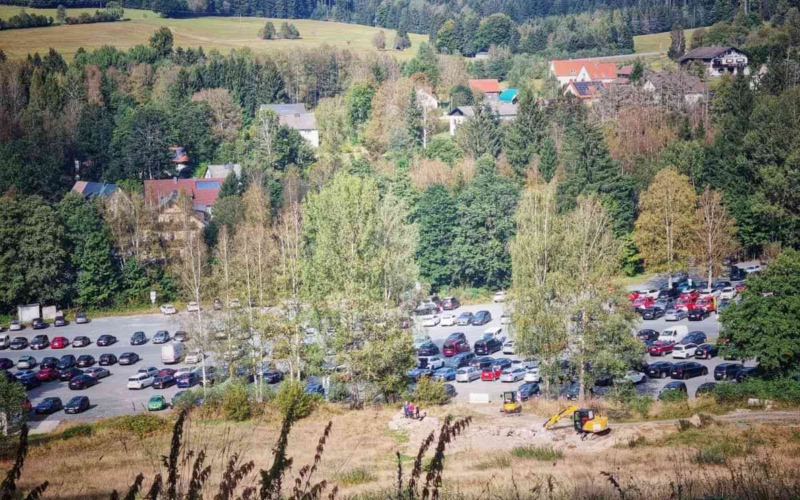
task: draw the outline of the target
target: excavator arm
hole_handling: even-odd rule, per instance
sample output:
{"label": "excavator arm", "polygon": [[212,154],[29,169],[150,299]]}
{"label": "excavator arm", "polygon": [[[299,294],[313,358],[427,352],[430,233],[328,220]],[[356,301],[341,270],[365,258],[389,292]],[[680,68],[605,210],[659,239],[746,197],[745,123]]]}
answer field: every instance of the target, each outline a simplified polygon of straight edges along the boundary
{"label": "excavator arm", "polygon": [[572,416],[579,408],[573,405],[566,408],[557,414],[550,417],[546,423],[545,421],[544,428],[549,429],[563,418]]}

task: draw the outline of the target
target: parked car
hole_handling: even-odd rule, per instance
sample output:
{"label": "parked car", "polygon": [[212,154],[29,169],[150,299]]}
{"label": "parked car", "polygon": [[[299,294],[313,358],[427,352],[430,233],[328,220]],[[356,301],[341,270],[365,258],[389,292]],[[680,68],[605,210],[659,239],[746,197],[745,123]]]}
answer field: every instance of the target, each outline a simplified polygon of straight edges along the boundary
{"label": "parked car", "polygon": [[506,295],[505,291],[497,291],[493,296],[493,302],[496,303],[501,303],[505,301],[506,299]]}
{"label": "parked car", "polygon": [[664,309],[657,305],[653,305],[653,306],[645,308],[641,313],[643,320],[654,320],[664,316]]}
{"label": "parked car", "polygon": [[58,336],[53,338],[50,344],[51,349],[62,349],[66,348],[69,344],[69,340],[65,337],[61,336]]}
{"label": "parked car", "polygon": [[42,382],[48,382],[60,379],[59,378],[59,372],[55,368],[51,367],[42,368],[36,373],[36,377]]}
{"label": "parked car", "polygon": [[265,383],[270,384],[276,384],[282,381],[284,377],[282,372],[277,370],[269,370],[262,372],[262,378]]}
{"label": "parked car", "polygon": [[427,316],[436,314],[440,311],[437,305],[432,303],[423,303],[414,309],[414,316]]}
{"label": "parked car", "polygon": [[160,411],[168,408],[167,402],[164,396],[160,395],[154,395],[149,399],[147,407],[148,411]]}
{"label": "parked car", "polygon": [[749,275],[749,274],[761,271],[761,266],[759,265],[752,265],[745,267],[744,271]]}
{"label": "parked car", "polygon": [[84,374],[72,378],[69,382],[68,386],[70,390],[82,390],[95,385],[99,382],[97,379],[88,375]]}
{"label": "parked car", "polygon": [[648,350],[648,353],[652,356],[663,356],[672,353],[675,344],[671,342],[665,341],[655,341]]}
{"label": "parked car", "polygon": [[200,305],[196,302],[192,301],[187,304],[187,312],[199,312],[200,310]]}
{"label": "parked car", "polygon": [[154,335],[152,340],[153,344],[162,344],[167,342],[171,340],[171,339],[170,335],[168,331],[159,331]]}
{"label": "parked car", "polygon": [[506,358],[499,358],[494,360],[491,366],[487,369],[483,369],[481,373],[481,379],[491,381],[499,380],[504,370],[510,368],[512,364],[510,360]]}
{"label": "parked car", "polygon": [[137,372],[140,373],[145,373],[153,377],[157,376],[159,372],[158,368],[151,366],[149,367],[144,367],[140,368]]}
{"label": "parked car", "polygon": [[673,307],[675,303],[675,300],[669,297],[660,297],[656,299],[653,305],[659,307],[665,311]]}
{"label": "parked car", "polygon": [[488,368],[494,363],[494,358],[487,356],[481,357],[475,357],[470,361],[469,365],[478,369],[481,370]]}
{"label": "parked car", "polygon": [[65,319],[62,315],[59,315],[55,317],[54,322],[54,326],[57,327],[62,327],[67,325],[67,323]]}
{"label": "parked car", "polygon": [[511,367],[504,370],[501,374],[500,380],[503,382],[516,382],[524,379],[526,371],[523,367],[515,368]]}
{"label": "parked car", "polygon": [[184,361],[187,364],[197,364],[203,361],[204,357],[203,351],[200,349],[194,349],[185,356]]}
{"label": "parked car", "polygon": [[73,378],[81,375],[84,373],[83,370],[74,367],[63,370],[59,370],[59,379],[62,381],[69,382]]}
{"label": "parked car", "polygon": [[118,341],[116,337],[112,335],[105,334],[98,337],[98,339],[96,345],[99,346],[109,346],[114,344]]}
{"label": "parked car", "polygon": [[655,330],[651,329],[644,329],[638,331],[636,335],[638,339],[645,341],[649,340],[653,341],[658,340],[659,332]]}
{"label": "parked car", "polygon": [[666,378],[670,376],[672,371],[673,363],[665,361],[660,361],[649,364],[647,368],[647,375],[651,378]]}
{"label": "parked car", "polygon": [[695,352],[695,359],[710,359],[718,355],[718,347],[716,344],[705,343],[698,345],[697,349]]}
{"label": "parked car", "polygon": [[25,355],[20,357],[16,365],[17,369],[34,369],[37,365],[37,360],[33,356]]}
{"label": "parked car", "polygon": [[11,320],[9,326],[9,331],[20,331],[24,328],[23,327],[22,323],[18,320]]}
{"label": "parked car", "polygon": [[741,363],[721,363],[715,367],[714,372],[714,379],[719,381],[720,380],[736,380],[738,373],[742,370],[743,366]]}
{"label": "parked car", "polygon": [[200,383],[200,376],[195,372],[190,372],[177,377],[177,387],[183,389],[190,388]]}
{"label": "parked car", "polygon": [[699,308],[703,309],[710,314],[716,311],[716,304],[717,298],[711,295],[704,295],[697,300],[695,304],[695,309]]}
{"label": "parked car", "polygon": [[91,344],[91,340],[88,337],[84,336],[78,336],[74,338],[72,342],[72,346],[76,348],[79,347],[83,347],[87,346]]}
{"label": "parked car", "polygon": [[665,329],[660,332],[658,340],[663,341],[667,341],[677,343],[681,339],[688,334],[688,327],[684,325],[676,325]]}
{"label": "parked car", "polygon": [[474,347],[474,351],[476,355],[490,355],[501,350],[502,350],[503,345],[501,341],[489,335],[490,336],[485,336],[479,340],[475,342]]}
{"label": "parked car", "polygon": [[32,321],[31,325],[34,330],[44,329],[48,327],[48,324],[44,322],[41,318],[34,318]]}
{"label": "parked car", "polygon": [[750,378],[755,378],[759,377],[763,375],[763,369],[760,368],[760,366],[749,367],[743,366],[736,375],[735,379],[738,384]]}
{"label": "parked car", "polygon": [[535,365],[530,363],[526,363],[526,373],[524,377],[524,382],[541,382],[542,378],[541,377],[540,368],[537,361]]}
{"label": "parked car", "polygon": [[688,312],[688,321],[701,321],[705,319],[709,316],[709,312],[705,309],[701,307],[696,307]]}
{"label": "parked car", "polygon": [[471,312],[462,312],[458,317],[457,322],[458,326],[468,326],[472,324],[475,315]]}
{"label": "parked car", "polygon": [[694,356],[698,345],[691,343],[686,344],[678,344],[673,347],[672,355],[673,359],[687,359]]}
{"label": "parked car", "polygon": [[670,287],[666,285],[660,289],[659,288],[659,293],[657,299],[664,299],[662,298],[674,299],[679,296],[679,292],[676,286]]}
{"label": "parked car", "polygon": [[462,367],[469,366],[470,361],[476,357],[475,352],[463,352],[455,355],[448,360],[446,364],[451,367],[457,369]]}
{"label": "parked car", "polygon": [[450,381],[456,379],[456,375],[457,373],[455,369],[449,367],[445,367],[437,370],[433,373],[433,379],[437,381],[444,382]]}
{"label": "parked car", "polygon": [[706,382],[697,387],[695,393],[695,397],[701,397],[707,395],[713,394],[717,383],[711,382]]}
{"label": "parked car", "polygon": [[527,382],[521,385],[520,385],[517,391],[519,398],[523,401],[525,401],[540,394],[540,388],[538,383]]}
{"label": "parked car", "polygon": [[424,357],[418,357],[417,364],[418,367],[430,367],[433,371],[444,367],[445,365],[444,359],[438,356],[434,356]]}
{"label": "parked car", "polygon": [[13,367],[15,364],[13,361],[7,358],[0,358],[0,370],[7,370]]}
{"label": "parked car", "polygon": [[140,331],[136,331],[138,332],[134,332],[130,339],[130,345],[134,346],[141,345],[145,345],[148,340],[144,332]]}
{"label": "parked car", "polygon": [[[49,356],[44,358],[43,358],[40,363],[40,368],[56,368],[58,363],[58,358],[57,358]],[[0,365],[0,369],[3,369],[2,365],[1,367]]]}
{"label": "parked car", "polygon": [[429,367],[422,367],[416,366],[407,372],[406,375],[408,379],[416,383],[420,378],[425,377],[429,377],[433,375],[433,370]]}
{"label": "parked car", "polygon": [[181,331],[176,331],[173,337],[173,340],[181,342],[185,342],[187,341],[189,337],[187,332],[185,331],[179,330]]}
{"label": "parked car", "polygon": [[46,397],[39,403],[34,407],[34,414],[50,414],[54,413],[63,409],[63,404],[61,399],[57,397]]}
{"label": "parked car", "polygon": [[84,372],[85,375],[90,376],[98,380],[110,376],[110,372],[108,369],[100,367],[94,367],[86,369]]}
{"label": "parked car", "polygon": [[10,350],[20,350],[24,349],[28,347],[28,342],[27,338],[23,337],[15,337],[10,344]]}
{"label": "parked car", "polygon": [[669,309],[665,312],[664,317],[665,321],[679,321],[687,318],[688,314],[686,310],[673,307]]}
{"label": "parked car", "polygon": [[154,378],[153,384],[153,388],[158,389],[165,389],[172,386],[176,384],[176,380],[173,374],[166,374],[164,375],[160,375]]}
{"label": "parked car", "polygon": [[90,409],[90,401],[88,397],[84,396],[78,396],[72,398],[64,407],[65,413],[74,414],[78,414]]}
{"label": "parked car", "polygon": [[707,336],[704,332],[700,331],[694,331],[689,333],[682,338],[680,342],[682,344],[686,344],[690,343],[699,344],[705,343],[707,340]]}
{"label": "parked car", "polygon": [[140,390],[153,385],[154,379],[152,376],[147,373],[137,373],[128,378],[127,387],[130,390]]}
{"label": "parked car", "polygon": [[98,363],[101,366],[107,366],[112,365],[117,363],[117,359],[116,355],[109,353],[105,353],[100,356]]}
{"label": "parked car", "polygon": [[29,347],[33,350],[39,350],[47,348],[51,344],[47,335],[36,335],[30,342]]}
{"label": "parked car", "polygon": [[679,391],[685,394],[687,393],[687,388],[684,382],[673,381],[667,384],[660,390],[658,398],[660,399],[667,393],[673,391]]}
{"label": "parked car", "polygon": [[636,385],[646,382],[647,378],[647,374],[634,370],[630,370],[626,372],[623,378],[615,381],[615,383],[619,384],[625,382],[629,382]]}
{"label": "parked car", "polygon": [[460,308],[460,301],[455,297],[445,297],[442,302],[442,310],[454,310]]}
{"label": "parked car", "polygon": [[466,367],[459,368],[456,373],[456,382],[468,383],[480,378],[480,372],[477,368],[469,366],[464,366]]}
{"label": "parked car", "polygon": [[687,297],[681,296],[675,304],[674,308],[687,312],[691,311],[695,306],[695,300]]}
{"label": "parked car", "polygon": [[130,365],[135,363],[139,361],[139,357],[138,354],[131,352],[127,352],[120,355],[118,361],[120,365]]}
{"label": "parked car", "polygon": [[506,340],[503,344],[502,349],[502,353],[504,354],[511,355],[515,354],[515,341],[513,340]]}
{"label": "parked car", "polygon": [[434,316],[430,316],[423,319],[422,324],[423,327],[434,327],[440,324],[441,320],[441,318],[437,315],[432,315]]}
{"label": "parked car", "polygon": [[17,377],[17,382],[21,384],[26,390],[31,390],[37,387],[41,386],[41,382],[36,376],[34,372],[31,372]]}
{"label": "parked car", "polygon": [[463,352],[467,352],[472,349],[469,344],[464,337],[456,340],[450,339],[448,338],[443,345],[442,354],[447,357],[450,357]]}
{"label": "parked car", "polygon": [[222,302],[219,298],[215,298],[213,302],[213,309],[216,310],[221,310],[223,306]]}
{"label": "parked car", "polygon": [[641,295],[632,302],[632,306],[635,311],[640,313],[645,309],[654,305],[655,301],[653,298]]}
{"label": "parked car", "polygon": [[57,367],[60,370],[65,370],[76,366],[77,360],[75,356],[70,354],[71,355],[65,355],[60,358]]}
{"label": "parked car", "polygon": [[75,320],[76,324],[85,324],[89,322],[89,320],[86,314],[82,311],[78,311],[76,314],[76,318]]}
{"label": "parked car", "polygon": [[719,299],[723,299],[732,300],[738,295],[736,288],[732,286],[729,286],[722,288]]}
{"label": "parked car", "polygon": [[699,363],[685,361],[685,362],[674,363],[670,376],[674,379],[687,379],[699,376],[704,376],[708,374],[708,369]]}
{"label": "parked car", "polygon": [[165,315],[172,315],[177,314],[177,311],[173,304],[164,304],[160,306],[160,312]]}
{"label": "parked car", "polygon": [[77,367],[84,368],[93,366],[96,362],[95,358],[90,355],[82,355],[77,358]]}
{"label": "parked car", "polygon": [[492,319],[491,312],[483,310],[475,313],[472,324],[477,326],[482,325],[489,323]]}

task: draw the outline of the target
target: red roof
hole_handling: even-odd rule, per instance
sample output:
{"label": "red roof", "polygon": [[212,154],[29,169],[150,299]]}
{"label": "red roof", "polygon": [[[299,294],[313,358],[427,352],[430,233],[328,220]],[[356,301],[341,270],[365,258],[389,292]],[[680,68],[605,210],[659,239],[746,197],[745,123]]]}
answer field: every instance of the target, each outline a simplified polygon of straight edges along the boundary
{"label": "red roof", "polygon": [[617,69],[615,63],[604,63],[593,60],[553,60],[552,63],[553,72],[556,77],[566,77],[570,76],[577,77],[581,70],[581,68],[585,68],[588,74],[590,81],[613,79],[617,77]]}
{"label": "red roof", "polygon": [[627,65],[629,66],[625,66],[618,68],[617,72],[617,76],[630,76],[633,72],[634,67],[631,65]]}
{"label": "red roof", "polygon": [[498,79],[471,79],[468,81],[470,89],[474,91],[479,91],[487,94],[490,93],[500,93],[501,91]]}
{"label": "red roof", "polygon": [[213,206],[217,198],[224,179],[220,178],[211,178],[207,179],[178,179],[144,180],[145,198],[148,203],[159,204],[169,201],[177,197],[178,193],[184,193],[190,196],[196,205]]}
{"label": "red roof", "polygon": [[554,76],[559,77],[563,77],[572,76],[577,77],[585,61],[581,60],[553,60],[551,62]]}

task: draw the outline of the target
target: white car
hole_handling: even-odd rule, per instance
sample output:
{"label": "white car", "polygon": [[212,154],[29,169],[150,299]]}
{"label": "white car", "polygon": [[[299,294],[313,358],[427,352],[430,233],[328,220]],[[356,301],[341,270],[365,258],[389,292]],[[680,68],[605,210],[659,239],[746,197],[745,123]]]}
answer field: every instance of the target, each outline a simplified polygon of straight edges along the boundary
{"label": "white car", "polygon": [[515,341],[513,340],[508,340],[503,343],[502,349],[502,353],[505,354],[514,354],[515,352]]}
{"label": "white car", "polygon": [[127,387],[130,390],[140,390],[152,386],[154,380],[152,376],[147,373],[138,373],[128,378]]}
{"label": "white car", "polygon": [[520,367],[518,368],[510,368],[503,371],[500,378],[501,382],[516,382],[520,380],[523,380],[526,374],[526,370]]}
{"label": "white car", "polygon": [[541,382],[540,370],[538,366],[534,367],[528,367],[524,376],[524,381],[527,382],[537,382],[535,383]]}
{"label": "white car", "polygon": [[190,312],[196,312],[200,311],[200,307],[198,303],[193,301],[187,304],[187,311]]}
{"label": "white car", "polygon": [[427,318],[423,320],[422,325],[424,327],[433,327],[439,325],[441,320],[439,316],[438,315],[434,315],[432,316]]}
{"label": "white car", "polygon": [[440,325],[443,326],[455,326],[457,321],[457,316],[452,314],[446,314],[441,317],[441,320]]}
{"label": "white car", "polygon": [[744,270],[745,272],[749,274],[755,272],[757,272],[761,270],[761,266],[759,265],[750,265],[752,266],[747,266]]}
{"label": "white car", "polygon": [[679,321],[688,317],[688,313],[685,309],[677,308],[671,308],[666,311],[664,318],[665,321]]}
{"label": "white car", "polygon": [[468,383],[480,378],[480,370],[476,367],[469,366],[467,367],[459,368],[456,373],[456,382]]}
{"label": "white car", "polygon": [[501,342],[505,342],[506,338],[502,328],[500,327],[490,327],[485,330],[482,335],[483,338],[493,337]]}
{"label": "white car", "polygon": [[715,298],[719,298],[722,290],[718,289],[706,288],[700,291],[700,295],[701,297],[706,296],[712,296]]}
{"label": "white car", "polygon": [[195,364],[199,363],[203,360],[204,356],[200,349],[195,349],[186,355],[184,362],[188,364]]}
{"label": "white car", "polygon": [[176,309],[173,305],[169,304],[164,304],[160,306],[160,310],[162,314],[168,315],[172,315],[177,313]]}
{"label": "white car", "polygon": [[645,374],[643,373],[632,370],[629,370],[621,380],[617,381],[617,383],[621,382],[628,381],[636,385],[645,382],[647,378]]}
{"label": "white car", "polygon": [[695,356],[697,348],[697,344],[690,343],[688,344],[677,344],[673,347],[672,356],[675,359],[687,359]]}
{"label": "white car", "polygon": [[22,330],[22,325],[20,321],[16,320],[11,320],[9,327],[9,331],[18,331]]}
{"label": "white car", "polygon": [[737,291],[734,287],[725,287],[721,290],[720,297],[718,298],[723,299],[731,300],[733,299],[737,296],[738,292]]}
{"label": "white car", "polygon": [[437,370],[444,367],[445,365],[444,359],[438,356],[424,356],[418,358],[419,362],[419,366],[424,367],[430,367],[431,370]]}
{"label": "white car", "polygon": [[27,370],[32,369],[38,364],[36,359],[32,356],[25,355],[25,356],[20,357],[18,361],[16,366],[18,370]]}
{"label": "white car", "polygon": [[187,367],[182,367],[177,370],[173,375],[176,379],[183,375],[185,375],[193,372],[195,370],[194,369]]}
{"label": "white car", "polygon": [[500,323],[504,325],[510,324],[511,322],[511,317],[510,313],[504,312],[501,315],[500,319]]}
{"label": "white car", "polygon": [[639,295],[641,296],[648,297],[653,299],[657,299],[659,296],[660,290],[656,289],[646,289],[648,290],[643,290],[639,291]]}
{"label": "white car", "polygon": [[498,303],[504,302],[506,298],[506,293],[503,291],[499,291],[494,294],[493,298],[493,302]]}
{"label": "white car", "polygon": [[228,307],[231,308],[237,308],[241,307],[241,304],[239,299],[233,299],[229,301]]}

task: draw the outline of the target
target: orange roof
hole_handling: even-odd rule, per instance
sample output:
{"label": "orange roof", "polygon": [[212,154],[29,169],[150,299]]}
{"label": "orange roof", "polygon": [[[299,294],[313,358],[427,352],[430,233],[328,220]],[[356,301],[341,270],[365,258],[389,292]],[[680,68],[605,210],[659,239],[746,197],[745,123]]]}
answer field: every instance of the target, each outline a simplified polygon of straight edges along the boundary
{"label": "orange roof", "polygon": [[581,60],[553,60],[551,62],[555,77],[562,77],[573,76],[577,77],[585,61]]}
{"label": "orange roof", "polygon": [[485,93],[500,93],[501,91],[498,79],[471,79],[468,81],[470,89],[474,91],[479,91]]}
{"label": "orange roof", "polygon": [[604,63],[593,60],[553,60],[552,63],[553,70],[556,77],[565,77],[572,76],[577,77],[583,67],[585,67],[591,81],[613,79],[617,77],[617,69],[615,63]]}

